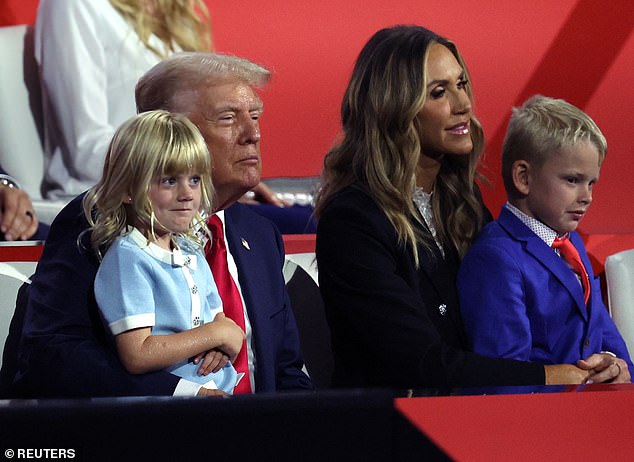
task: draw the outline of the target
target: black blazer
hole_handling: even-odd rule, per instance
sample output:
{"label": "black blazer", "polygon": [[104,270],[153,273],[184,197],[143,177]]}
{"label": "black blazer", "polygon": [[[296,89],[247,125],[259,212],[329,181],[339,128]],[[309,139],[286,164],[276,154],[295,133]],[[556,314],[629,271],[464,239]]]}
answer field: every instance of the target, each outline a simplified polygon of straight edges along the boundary
{"label": "black blazer", "polygon": [[[398,388],[515,385],[544,385],[545,378],[543,365],[503,359],[486,358],[467,351],[455,282],[459,260],[447,244],[446,258],[437,250],[432,253],[419,247],[420,269],[416,268],[411,253],[398,241],[394,228],[370,196],[357,186],[350,186],[335,195],[325,209],[318,223],[316,248],[320,287],[332,335],[333,351],[335,358],[334,385],[348,387],[387,387]],[[429,230],[421,228],[428,237]]]}

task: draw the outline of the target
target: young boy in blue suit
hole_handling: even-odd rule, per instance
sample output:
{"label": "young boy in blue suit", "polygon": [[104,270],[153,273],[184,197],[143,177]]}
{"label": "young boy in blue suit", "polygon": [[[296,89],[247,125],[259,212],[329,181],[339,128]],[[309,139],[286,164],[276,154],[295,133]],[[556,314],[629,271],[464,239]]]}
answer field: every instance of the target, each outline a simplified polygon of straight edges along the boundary
{"label": "young boy in blue suit", "polygon": [[592,191],[607,151],[607,143],[600,130],[588,115],[567,102],[538,95],[531,98],[520,108],[514,108],[503,146],[502,175],[508,199],[497,220],[486,226],[463,260],[458,277],[458,285],[463,318],[472,349],[481,354],[539,362],[545,364],[574,363],[594,353],[614,355],[613,367],[620,369],[615,382],[629,382],[632,363],[625,344],[602,300],[599,281],[595,277],[582,240],[575,230],[592,202]]}

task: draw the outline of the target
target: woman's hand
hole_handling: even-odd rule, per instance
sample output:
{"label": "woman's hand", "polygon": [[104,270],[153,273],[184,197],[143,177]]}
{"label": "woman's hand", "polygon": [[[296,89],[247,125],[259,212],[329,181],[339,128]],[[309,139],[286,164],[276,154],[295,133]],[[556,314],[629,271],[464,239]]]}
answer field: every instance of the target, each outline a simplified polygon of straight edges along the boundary
{"label": "woman's hand", "polygon": [[580,368],[570,364],[559,364],[555,365],[545,365],[546,385],[565,384],[581,384],[586,383],[592,372]]}

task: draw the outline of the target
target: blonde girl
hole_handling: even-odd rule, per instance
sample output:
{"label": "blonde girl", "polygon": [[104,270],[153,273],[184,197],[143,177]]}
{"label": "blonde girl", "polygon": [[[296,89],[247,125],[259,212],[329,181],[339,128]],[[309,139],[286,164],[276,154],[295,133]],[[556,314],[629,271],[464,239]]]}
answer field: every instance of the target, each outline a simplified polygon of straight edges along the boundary
{"label": "blonde girl", "polygon": [[175,393],[191,394],[192,390],[218,389],[231,394],[238,375],[230,362],[240,350],[244,334],[233,322],[222,314],[222,305],[213,277],[202,252],[203,237],[208,232],[202,217],[210,212],[213,198],[211,179],[211,158],[204,140],[195,126],[184,116],[163,111],[149,111],[131,118],[117,130],[109,146],[101,179],[84,197],[83,208],[88,221],[92,249],[101,261],[95,282],[95,296],[108,330],[113,336],[121,362],[130,373],[136,374],[165,369],[181,377]]}

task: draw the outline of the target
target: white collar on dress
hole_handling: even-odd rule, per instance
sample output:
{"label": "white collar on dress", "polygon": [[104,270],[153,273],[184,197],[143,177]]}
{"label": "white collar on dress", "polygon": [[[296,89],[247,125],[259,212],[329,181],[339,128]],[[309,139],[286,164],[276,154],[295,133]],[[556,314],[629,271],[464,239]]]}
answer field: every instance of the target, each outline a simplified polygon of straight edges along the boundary
{"label": "white collar on dress", "polygon": [[196,255],[184,254],[178,246],[171,251],[165,249],[150,241],[135,227],[128,227],[128,235],[131,241],[137,245],[142,250],[157,260],[176,267],[186,266],[195,271],[197,264]]}

